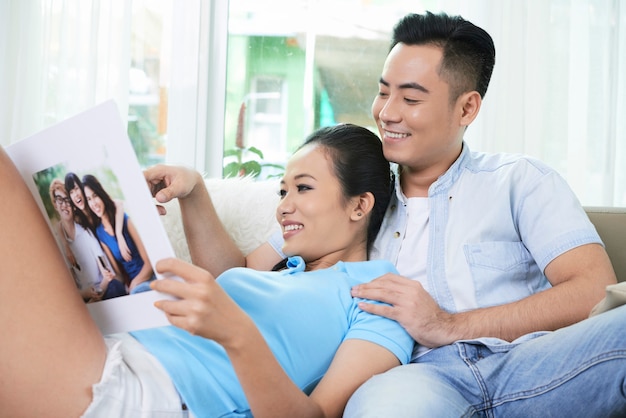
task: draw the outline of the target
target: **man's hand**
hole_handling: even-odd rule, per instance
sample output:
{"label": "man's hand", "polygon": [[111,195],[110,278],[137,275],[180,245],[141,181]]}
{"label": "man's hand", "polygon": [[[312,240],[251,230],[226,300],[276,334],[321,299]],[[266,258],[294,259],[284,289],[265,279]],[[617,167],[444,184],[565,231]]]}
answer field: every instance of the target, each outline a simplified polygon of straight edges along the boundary
{"label": "man's hand", "polygon": [[359,307],[367,312],[392,319],[401,324],[405,329],[419,344],[433,348],[448,344],[456,340],[451,335],[453,315],[443,311],[418,281],[411,280],[395,274],[388,273],[370,282],[352,287],[352,296],[386,303],[391,306],[363,302],[359,302]]}

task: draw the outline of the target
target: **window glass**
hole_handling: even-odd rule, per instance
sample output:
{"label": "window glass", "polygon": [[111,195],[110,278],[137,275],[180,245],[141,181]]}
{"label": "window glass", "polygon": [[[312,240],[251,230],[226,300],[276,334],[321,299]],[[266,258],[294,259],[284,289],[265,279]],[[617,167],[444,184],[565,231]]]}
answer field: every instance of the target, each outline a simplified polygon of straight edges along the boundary
{"label": "window glass", "polygon": [[171,18],[171,0],[134,0],[131,27],[131,60],[129,74],[129,96],[128,133],[140,163],[144,167],[165,161],[167,128],[167,92],[167,69],[169,62],[167,55],[169,44],[167,26]]}
{"label": "window glass", "polygon": [[[343,122],[357,123],[374,129],[370,111],[371,102],[377,91],[377,82],[387,52],[391,28],[400,16],[415,8],[415,4],[407,5],[407,1],[339,0],[327,1],[231,0],[229,4],[228,50],[225,128],[225,149],[235,148],[238,135],[237,123],[242,103],[246,105],[244,120],[243,145],[260,149],[267,163],[282,164],[308,134],[317,128]],[[257,154],[248,154],[248,158],[260,160]],[[261,173],[276,173],[275,168]]]}

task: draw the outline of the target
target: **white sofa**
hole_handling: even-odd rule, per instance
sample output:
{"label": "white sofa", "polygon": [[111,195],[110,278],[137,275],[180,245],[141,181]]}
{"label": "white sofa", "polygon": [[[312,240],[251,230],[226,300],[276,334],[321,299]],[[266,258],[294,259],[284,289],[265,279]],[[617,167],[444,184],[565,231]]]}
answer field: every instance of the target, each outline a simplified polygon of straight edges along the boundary
{"label": "white sofa", "polygon": [[[279,181],[275,180],[254,181],[250,178],[230,178],[228,179],[207,179],[205,182],[219,217],[226,229],[242,252],[246,255],[267,240],[267,239],[278,226],[275,216],[275,209],[278,201]],[[174,200],[164,205],[167,210],[167,214],[161,217],[176,255],[183,260],[190,261],[190,257],[183,229],[178,202]]]}
{"label": "white sofa", "polygon": [[[279,181],[273,180],[255,181],[249,178],[232,178],[230,179],[207,179],[206,184],[220,219],[244,254],[247,254],[264,242],[278,226],[275,217],[275,208],[278,201]],[[619,280],[626,281],[626,208],[586,207],[586,211],[602,238]],[[162,219],[177,256],[185,260],[191,261],[184,235],[177,201],[171,201],[166,206],[168,213]]]}

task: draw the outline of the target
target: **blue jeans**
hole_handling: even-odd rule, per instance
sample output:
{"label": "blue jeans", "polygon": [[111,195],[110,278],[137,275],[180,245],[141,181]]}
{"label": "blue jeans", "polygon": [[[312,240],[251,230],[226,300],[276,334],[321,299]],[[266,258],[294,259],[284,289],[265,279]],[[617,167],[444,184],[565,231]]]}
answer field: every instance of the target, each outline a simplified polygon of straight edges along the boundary
{"label": "blue jeans", "polygon": [[150,279],[141,283],[134,287],[132,291],[129,293],[132,295],[139,293],[150,291],[152,290],[150,286],[150,283],[155,280],[156,280],[156,276],[153,274]]}
{"label": "blue jeans", "polygon": [[411,364],[397,367],[384,374],[375,376],[357,390],[346,407],[344,417],[436,417],[626,417],[626,306],[622,306],[579,323],[519,344],[500,345],[491,347],[479,343],[459,342],[430,351]]}

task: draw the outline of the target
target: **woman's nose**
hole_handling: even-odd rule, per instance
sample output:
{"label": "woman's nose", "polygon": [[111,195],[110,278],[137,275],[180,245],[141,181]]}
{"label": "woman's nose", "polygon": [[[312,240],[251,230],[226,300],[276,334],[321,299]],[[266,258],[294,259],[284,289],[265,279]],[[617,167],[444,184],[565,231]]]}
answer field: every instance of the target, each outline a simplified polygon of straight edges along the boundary
{"label": "woman's nose", "polygon": [[277,207],[277,213],[282,216],[293,212],[294,208],[293,202],[291,198],[290,198],[288,194],[286,194],[280,201]]}

